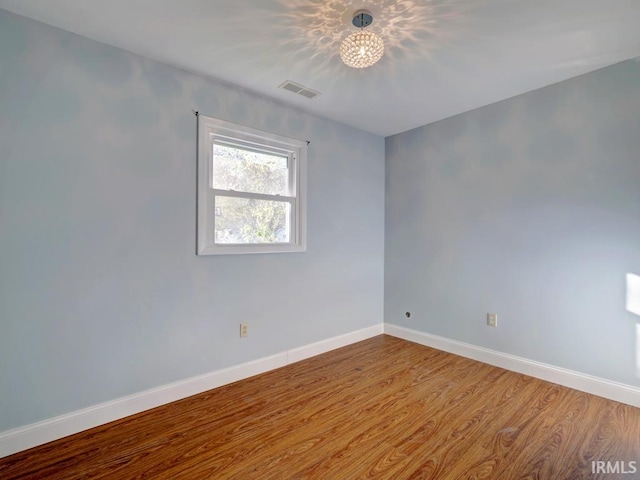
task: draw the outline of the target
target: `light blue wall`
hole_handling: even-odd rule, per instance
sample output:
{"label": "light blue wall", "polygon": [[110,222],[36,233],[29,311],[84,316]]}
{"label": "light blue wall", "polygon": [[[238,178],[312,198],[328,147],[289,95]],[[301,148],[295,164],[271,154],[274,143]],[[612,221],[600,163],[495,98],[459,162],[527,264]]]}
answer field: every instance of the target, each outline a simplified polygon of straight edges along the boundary
{"label": "light blue wall", "polygon": [[[629,384],[640,385],[636,372],[635,323],[640,319],[625,311],[625,273],[640,273],[640,63],[632,60],[386,139],[385,321],[417,330]],[[498,312],[499,328],[485,326],[486,312]]]}
{"label": "light blue wall", "polygon": [[[383,322],[384,175],[384,139],[305,113],[227,85],[190,74],[2,11],[0,11],[0,432],[178,380],[248,361]],[[308,173],[308,252],[297,254],[197,257],[195,251],[196,120],[192,109],[230,121],[310,141]],[[239,339],[239,322],[249,322],[250,337]]]}

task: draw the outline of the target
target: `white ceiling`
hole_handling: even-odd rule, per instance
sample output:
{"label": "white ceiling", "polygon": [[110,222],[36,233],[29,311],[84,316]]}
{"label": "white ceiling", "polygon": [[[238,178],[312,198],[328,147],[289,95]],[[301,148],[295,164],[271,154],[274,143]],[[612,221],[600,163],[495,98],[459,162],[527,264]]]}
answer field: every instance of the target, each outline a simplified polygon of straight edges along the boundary
{"label": "white ceiling", "polygon": [[[640,55],[640,0],[217,0],[0,0],[2,8],[156,60],[239,85],[297,107],[385,137]],[[371,28],[383,36],[386,46],[385,55],[377,65],[360,71],[343,66],[338,55],[339,41],[355,28],[350,23],[353,11],[367,7],[375,16]],[[311,100],[276,87],[288,79],[323,93]]]}

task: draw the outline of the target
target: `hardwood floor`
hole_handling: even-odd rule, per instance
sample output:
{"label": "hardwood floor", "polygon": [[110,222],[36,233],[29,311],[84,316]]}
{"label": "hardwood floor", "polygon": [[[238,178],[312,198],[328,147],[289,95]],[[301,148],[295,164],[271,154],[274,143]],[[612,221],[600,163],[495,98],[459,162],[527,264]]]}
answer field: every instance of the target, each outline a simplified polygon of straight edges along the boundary
{"label": "hardwood floor", "polygon": [[[330,480],[369,479],[550,479],[554,480],[640,478],[640,409],[597,397],[388,336],[383,335],[344,348],[1,459],[0,478],[9,479],[264,479],[317,479]],[[600,466],[600,473],[592,473],[592,462],[611,462]],[[627,473],[636,465],[628,462],[637,462],[637,474]]]}

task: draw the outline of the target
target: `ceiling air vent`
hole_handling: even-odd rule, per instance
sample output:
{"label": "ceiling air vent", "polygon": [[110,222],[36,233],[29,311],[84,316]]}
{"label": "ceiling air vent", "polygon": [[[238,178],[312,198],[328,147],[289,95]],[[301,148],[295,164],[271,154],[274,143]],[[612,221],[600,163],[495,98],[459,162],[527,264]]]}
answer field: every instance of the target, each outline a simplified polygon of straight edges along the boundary
{"label": "ceiling air vent", "polygon": [[289,80],[287,80],[278,87],[300,95],[306,98],[311,99],[321,94],[319,92],[296,83]]}

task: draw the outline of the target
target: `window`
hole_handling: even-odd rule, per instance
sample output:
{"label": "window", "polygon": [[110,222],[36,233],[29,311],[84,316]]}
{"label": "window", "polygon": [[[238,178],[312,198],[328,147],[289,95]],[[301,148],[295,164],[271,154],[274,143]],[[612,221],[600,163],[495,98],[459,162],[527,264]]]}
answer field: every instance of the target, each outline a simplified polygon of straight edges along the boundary
{"label": "window", "polygon": [[292,139],[234,124],[198,114],[198,200],[197,255],[292,252],[297,252],[306,250],[305,230],[306,142]]}

